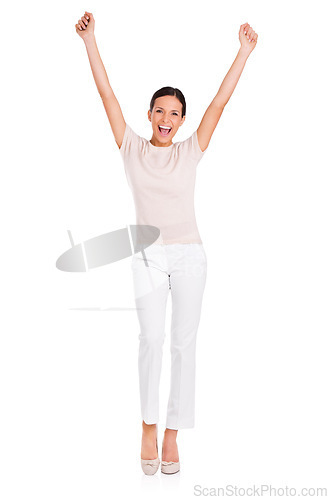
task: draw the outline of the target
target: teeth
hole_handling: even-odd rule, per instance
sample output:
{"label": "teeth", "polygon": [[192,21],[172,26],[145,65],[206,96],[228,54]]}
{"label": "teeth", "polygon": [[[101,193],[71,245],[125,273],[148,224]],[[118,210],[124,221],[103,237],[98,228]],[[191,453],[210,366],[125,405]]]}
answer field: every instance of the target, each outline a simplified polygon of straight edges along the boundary
{"label": "teeth", "polygon": [[158,127],[166,129],[171,129],[171,127],[161,126]]}

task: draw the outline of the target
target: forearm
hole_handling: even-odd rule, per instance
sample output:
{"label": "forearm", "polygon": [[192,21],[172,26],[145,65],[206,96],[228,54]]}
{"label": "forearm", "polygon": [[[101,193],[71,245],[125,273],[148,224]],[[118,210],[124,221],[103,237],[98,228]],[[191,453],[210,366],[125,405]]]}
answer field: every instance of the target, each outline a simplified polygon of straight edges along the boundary
{"label": "forearm", "polygon": [[107,97],[110,95],[114,94],[109,82],[108,77],[97,47],[96,40],[94,34],[92,34],[84,39],[84,41],[86,48],[91,68],[96,85],[99,93],[102,98]]}
{"label": "forearm", "polygon": [[242,72],[249,54],[248,52],[240,48],[236,57],[233,63],[225,77],[220,87],[218,92],[212,102],[222,109],[226,105],[230,98],[237,84]]}

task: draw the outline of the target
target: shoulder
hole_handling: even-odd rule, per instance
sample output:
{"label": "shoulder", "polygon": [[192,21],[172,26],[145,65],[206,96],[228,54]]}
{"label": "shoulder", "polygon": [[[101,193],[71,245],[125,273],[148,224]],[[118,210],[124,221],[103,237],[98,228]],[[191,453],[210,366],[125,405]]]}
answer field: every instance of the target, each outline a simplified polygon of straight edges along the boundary
{"label": "shoulder", "polygon": [[176,143],[177,145],[177,150],[182,154],[190,155],[196,158],[201,158],[205,152],[201,150],[198,140],[197,134],[197,130],[195,130],[188,138],[182,141]]}
{"label": "shoulder", "polygon": [[126,123],[126,126],[121,146],[119,150],[122,155],[124,155],[128,152],[136,147],[138,147],[145,139],[138,135],[128,123]]}

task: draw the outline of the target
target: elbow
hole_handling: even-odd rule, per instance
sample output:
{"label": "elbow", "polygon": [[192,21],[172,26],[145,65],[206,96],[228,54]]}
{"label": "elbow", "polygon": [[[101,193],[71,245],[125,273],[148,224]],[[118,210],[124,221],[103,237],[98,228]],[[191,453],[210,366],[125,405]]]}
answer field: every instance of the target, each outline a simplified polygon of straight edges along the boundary
{"label": "elbow", "polygon": [[225,107],[225,106],[227,103],[227,101],[225,102],[221,100],[217,102],[215,102],[216,107],[221,111],[223,111]]}
{"label": "elbow", "polygon": [[112,89],[110,88],[111,89],[99,90],[99,94],[102,100],[107,100],[112,97],[114,97],[114,94]]}

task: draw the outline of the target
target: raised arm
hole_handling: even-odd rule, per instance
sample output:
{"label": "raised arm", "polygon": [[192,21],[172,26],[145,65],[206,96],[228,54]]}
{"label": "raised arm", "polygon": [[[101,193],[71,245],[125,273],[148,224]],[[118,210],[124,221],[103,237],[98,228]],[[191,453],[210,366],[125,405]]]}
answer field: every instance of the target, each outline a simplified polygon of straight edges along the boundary
{"label": "raised arm", "polygon": [[126,124],[118,101],[110,85],[107,74],[98,50],[94,33],[94,29],[95,23],[93,14],[89,12],[85,12],[85,13],[75,26],[77,33],[84,41],[95,82],[99,93],[102,99],[114,136],[116,142],[119,148],[121,147],[124,135]]}
{"label": "raised arm", "polygon": [[240,26],[239,35],[241,46],[235,59],[231,67],[225,77],[215,97],[207,109],[203,117],[197,130],[198,141],[201,149],[203,151],[207,148],[213,133],[223,112],[225,106],[229,100],[236,86],[246,62],[247,59],[256,45],[258,36],[252,29],[248,23],[246,23]]}

